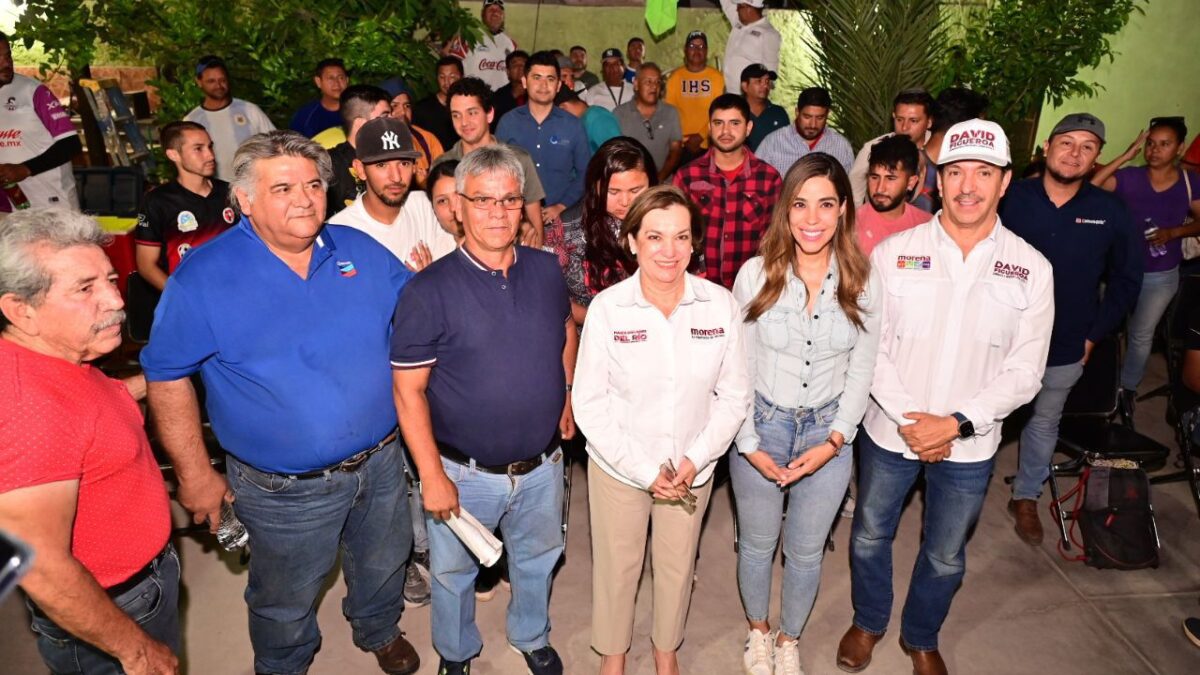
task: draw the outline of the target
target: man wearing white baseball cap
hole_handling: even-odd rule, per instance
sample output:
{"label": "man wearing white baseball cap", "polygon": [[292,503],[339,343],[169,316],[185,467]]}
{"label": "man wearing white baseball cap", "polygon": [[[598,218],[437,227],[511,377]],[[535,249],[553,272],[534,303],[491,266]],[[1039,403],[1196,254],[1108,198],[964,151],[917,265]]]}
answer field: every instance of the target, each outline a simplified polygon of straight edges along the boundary
{"label": "man wearing white baseball cap", "polygon": [[1012,177],[1009,145],[1003,130],[993,122],[973,119],[952,126],[944,136],[938,161],[938,181],[945,206],[930,222],[892,236],[873,249],[872,265],[880,274],[883,302],[880,343],[869,404],[859,442],[859,492],[851,537],[853,624],[838,645],[837,666],[854,673],[869,665],[873,648],[888,628],[892,602],[892,544],[907,494],[922,472],[925,478],[924,534],[901,619],[900,647],[911,657],[916,675],[940,675],[948,672],[938,650],[938,635],[965,573],[965,542],[980,513],[999,443],[1001,422],[1015,409],[1031,400],[1040,388],[1048,351],[1054,311],[1052,269],[1040,253],[1001,224],[996,209]]}
{"label": "man wearing white baseball cap", "polygon": [[731,24],[731,30],[726,46],[723,75],[728,91],[736,94],[740,92],[735,89],[744,69],[751,64],[764,64],[768,71],[778,71],[780,48],[782,39],[780,34],[764,16],[764,0],[721,0],[722,9]]}

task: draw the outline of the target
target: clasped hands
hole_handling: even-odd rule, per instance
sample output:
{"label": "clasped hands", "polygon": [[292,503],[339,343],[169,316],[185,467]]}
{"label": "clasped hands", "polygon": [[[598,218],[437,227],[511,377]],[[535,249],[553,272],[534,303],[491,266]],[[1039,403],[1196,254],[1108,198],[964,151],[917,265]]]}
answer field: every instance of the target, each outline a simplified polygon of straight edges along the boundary
{"label": "clasped hands", "polygon": [[952,416],[940,416],[922,412],[908,412],[903,415],[904,419],[913,420],[912,424],[899,426],[898,430],[901,437],[920,461],[930,463],[940,462],[951,456],[951,443],[959,437],[959,424],[957,419]]}

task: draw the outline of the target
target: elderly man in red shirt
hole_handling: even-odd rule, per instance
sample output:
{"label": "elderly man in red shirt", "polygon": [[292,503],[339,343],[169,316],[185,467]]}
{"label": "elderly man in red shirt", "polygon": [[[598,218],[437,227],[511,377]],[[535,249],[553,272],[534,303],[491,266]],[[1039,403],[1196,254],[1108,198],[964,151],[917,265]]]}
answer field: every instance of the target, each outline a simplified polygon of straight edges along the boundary
{"label": "elderly man in red shirt", "polygon": [[143,419],[128,384],[109,378],[89,363],[120,345],[124,304],[116,286],[117,274],[101,246],[107,241],[93,219],[55,206],[9,215],[0,231],[0,527],[29,543],[34,551],[33,567],[21,584],[28,596],[41,655],[52,672],[155,674],[178,672],[179,627],[178,610],[179,561],[169,541],[171,523],[166,489],[143,428]]}

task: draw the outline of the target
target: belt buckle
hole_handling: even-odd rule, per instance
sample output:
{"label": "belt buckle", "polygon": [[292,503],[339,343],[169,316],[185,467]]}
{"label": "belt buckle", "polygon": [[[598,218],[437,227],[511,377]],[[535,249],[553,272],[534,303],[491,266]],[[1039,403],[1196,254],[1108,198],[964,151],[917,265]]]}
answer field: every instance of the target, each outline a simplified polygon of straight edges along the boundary
{"label": "belt buckle", "polygon": [[370,450],[361,453],[344,461],[338,465],[337,470],[344,472],[350,472],[355,470],[361,466],[371,454]]}

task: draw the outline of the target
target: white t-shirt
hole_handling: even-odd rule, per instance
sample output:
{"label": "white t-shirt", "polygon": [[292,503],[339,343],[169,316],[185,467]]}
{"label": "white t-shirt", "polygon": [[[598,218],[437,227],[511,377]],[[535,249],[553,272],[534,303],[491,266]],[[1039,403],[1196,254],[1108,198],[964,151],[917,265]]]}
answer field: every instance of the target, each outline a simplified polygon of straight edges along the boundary
{"label": "white t-shirt", "polygon": [[364,195],[360,194],[353,203],[329,219],[330,223],[354,228],[367,234],[384,246],[403,262],[412,264],[411,251],[420,242],[424,242],[435,260],[455,250],[457,245],[453,237],[442,228],[437,220],[428,197],[422,192],[413,189],[408,195],[395,221],[390,224],[379,222],[369,215],[363,204]]}
{"label": "white t-shirt", "polygon": [[506,56],[517,49],[516,43],[506,33],[502,32],[495,35],[486,35],[468,52],[461,40],[456,40],[450,53],[463,59],[464,77],[479,77],[495,92],[509,83],[506,66]]}
{"label": "white t-shirt", "polygon": [[636,94],[632,84],[622,81],[621,87],[610,87],[603,81],[588,89],[584,98],[586,103],[607,109],[611,112],[619,105],[634,100]]}
{"label": "white t-shirt", "polygon": [[[48,89],[35,79],[15,73],[12,83],[0,87],[0,163],[22,163],[42,154],[57,141],[75,135],[76,131],[68,113]],[[72,166],[69,161],[21,181],[19,186],[33,207],[62,206],[77,210],[79,206]]]}
{"label": "white t-shirt", "polygon": [[217,177],[227,182],[233,179],[233,158],[240,144],[254,135],[275,130],[275,126],[262,110],[255,104],[235,98],[227,106],[219,110],[207,110],[199,106],[190,111],[184,119],[201,124],[206,128],[213,142],[217,165]]}
{"label": "white t-shirt", "polygon": [[748,66],[755,63],[764,64],[770,71],[778,71],[781,40],[781,35],[769,22],[765,15],[759,20],[747,25],[741,24],[737,16],[737,0],[721,0],[722,7],[732,26],[726,47],[723,70],[727,92],[740,94],[741,73]]}

